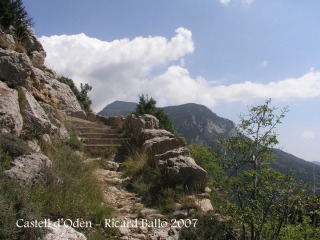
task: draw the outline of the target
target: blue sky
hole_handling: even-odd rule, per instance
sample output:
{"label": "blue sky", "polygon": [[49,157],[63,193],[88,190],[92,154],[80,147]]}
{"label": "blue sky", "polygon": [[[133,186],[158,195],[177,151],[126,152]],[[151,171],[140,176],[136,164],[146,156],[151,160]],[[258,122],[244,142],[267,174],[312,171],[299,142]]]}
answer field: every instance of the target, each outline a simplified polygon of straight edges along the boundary
{"label": "blue sky", "polygon": [[147,93],[158,101],[159,106],[175,105],[190,102],[194,102],[206,105],[219,115],[237,122],[239,113],[245,113],[248,105],[261,103],[269,97],[273,99],[273,104],[280,107],[288,105],[290,110],[278,130],[280,143],[283,150],[310,161],[320,161],[320,108],[320,17],[318,13],[320,2],[316,0],[303,1],[293,0],[166,0],[159,1],[145,0],[63,0],[48,1],[24,0],[25,8],[33,18],[35,32],[44,46],[47,53],[46,64],[60,74],[72,78],[77,84],[88,83],[94,87],[91,93],[94,110],[99,111],[107,104],[115,100],[137,101],[139,93]]}

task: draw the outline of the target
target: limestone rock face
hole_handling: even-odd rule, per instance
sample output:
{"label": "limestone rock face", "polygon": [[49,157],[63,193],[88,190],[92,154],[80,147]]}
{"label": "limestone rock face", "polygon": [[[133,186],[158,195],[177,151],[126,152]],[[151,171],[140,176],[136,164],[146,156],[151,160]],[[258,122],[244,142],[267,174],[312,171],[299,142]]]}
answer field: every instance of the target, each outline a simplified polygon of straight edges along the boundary
{"label": "limestone rock face", "polygon": [[46,55],[45,51],[33,51],[31,56],[31,60],[34,67],[38,68],[42,68],[44,65]]}
{"label": "limestone rock face", "polygon": [[55,223],[50,221],[47,228],[48,232],[42,239],[43,240],[55,240],[59,239],[78,240],[85,240],[87,239],[82,233],[78,232],[70,226],[64,225],[58,225]]}
{"label": "limestone rock face", "polygon": [[15,47],[15,42],[13,36],[9,34],[4,33],[0,28],[0,46],[1,48],[10,49],[14,49]]}
{"label": "limestone rock face", "polygon": [[52,163],[50,159],[44,155],[40,153],[34,153],[36,154],[24,155],[16,158],[13,162],[13,167],[9,170],[5,170],[3,174],[11,179],[15,179],[27,184],[29,184],[33,182],[38,178],[40,177],[44,169],[51,167]]}
{"label": "limestone rock face", "polygon": [[32,70],[32,64],[29,58],[26,54],[17,52],[10,50],[5,50],[0,48],[0,79],[8,84],[8,86],[13,87],[22,86],[29,90],[32,88],[32,84],[30,78]]}
{"label": "limestone rock face", "polygon": [[18,93],[16,90],[8,88],[8,86],[4,83],[0,81],[0,129],[1,129],[14,134],[18,136],[20,135],[23,125],[23,121],[22,117],[20,113],[20,109],[18,99]]}
{"label": "limestone rock face", "polygon": [[173,134],[170,132],[163,129],[143,129],[141,133],[142,137],[142,141],[146,141],[155,138],[174,138],[174,134]]}
{"label": "limestone rock face", "polygon": [[142,119],[144,122],[144,129],[159,129],[159,121],[155,116],[148,114],[144,114],[143,116],[142,114]]}
{"label": "limestone rock face", "polygon": [[50,93],[55,95],[59,100],[61,109],[64,110],[69,113],[75,112],[82,111],[81,107],[77,100],[75,96],[68,85],[62,83],[55,79],[50,79],[49,82],[50,85],[49,88]]}
{"label": "limestone rock face", "polygon": [[155,163],[162,173],[165,174],[168,180],[174,183],[186,186],[191,190],[204,191],[207,180],[207,173],[204,169],[197,165],[193,158],[190,157],[190,153],[186,147],[179,147],[181,148],[174,149],[166,152],[162,154],[155,155]]}
{"label": "limestone rock face", "polygon": [[197,165],[193,158],[189,157],[187,151],[183,148],[179,148],[181,149],[176,149],[156,156],[156,164],[160,170],[167,178],[171,182],[180,185],[187,186],[190,190],[203,191],[205,187],[207,180],[207,173],[204,169]]}
{"label": "limestone rock face", "polygon": [[165,176],[169,183],[173,185],[182,185],[193,191],[204,191],[207,180],[207,173],[204,169],[197,165],[193,158],[191,158],[188,150],[186,147],[186,142],[184,138],[180,137],[175,137],[172,133],[162,129],[159,129],[159,123],[158,119],[151,115],[145,115],[138,117],[131,115],[126,118],[126,126],[138,145],[142,146],[142,150],[146,153],[150,162],[155,168],[159,169],[162,175]]}
{"label": "limestone rock face", "polygon": [[125,122],[127,129],[133,133],[133,135],[138,135],[145,129],[159,129],[159,120],[155,117],[149,114],[145,114],[141,116],[137,116],[133,114],[130,114],[125,120]]}
{"label": "limestone rock face", "polygon": [[33,96],[27,91],[24,91],[25,99],[24,106],[22,110],[22,113],[27,127],[29,131],[34,132],[32,133],[43,134],[50,133],[51,131],[51,123],[49,119],[43,109]]}
{"label": "limestone rock face", "polygon": [[182,147],[185,147],[186,145],[185,139],[181,137],[177,138],[159,137],[145,141],[145,142],[143,145],[143,149],[150,155],[162,154],[168,151]]}

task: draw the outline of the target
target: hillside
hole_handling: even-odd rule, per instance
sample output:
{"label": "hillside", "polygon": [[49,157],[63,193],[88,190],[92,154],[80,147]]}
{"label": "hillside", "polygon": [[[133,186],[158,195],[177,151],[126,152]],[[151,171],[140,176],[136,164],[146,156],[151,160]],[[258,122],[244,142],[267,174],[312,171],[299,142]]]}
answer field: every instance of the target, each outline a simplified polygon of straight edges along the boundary
{"label": "hillside", "polygon": [[135,109],[137,104],[132,102],[118,101],[116,101],[108,105],[104,108],[98,113],[99,115],[108,117],[111,116],[126,116],[133,112]]}
{"label": "hillside", "polygon": [[164,107],[165,112],[169,115],[176,127],[178,133],[185,137],[189,144],[197,140],[207,144],[211,144],[216,138],[228,138],[234,135],[235,124],[231,121],[227,119],[220,117],[214,113],[208,108],[202,105],[192,103],[182,104],[184,105]]}
{"label": "hillside", "polygon": [[[184,137],[189,144],[198,141],[211,146],[216,146],[215,142],[219,138],[223,138],[225,139],[231,137],[235,132],[235,125],[232,121],[218,116],[205,106],[193,103],[190,103],[177,106],[169,106],[163,108],[170,117],[177,130],[177,133]],[[288,174],[292,168],[295,172],[296,179],[313,182],[313,173],[320,177],[320,166],[302,159],[278,149],[274,149],[276,157],[276,161],[273,165],[273,167],[283,173]],[[136,104],[122,101],[117,101],[105,107],[99,114],[103,115],[105,113],[109,115],[115,113],[119,113],[119,115],[124,115],[129,114],[135,110]]]}

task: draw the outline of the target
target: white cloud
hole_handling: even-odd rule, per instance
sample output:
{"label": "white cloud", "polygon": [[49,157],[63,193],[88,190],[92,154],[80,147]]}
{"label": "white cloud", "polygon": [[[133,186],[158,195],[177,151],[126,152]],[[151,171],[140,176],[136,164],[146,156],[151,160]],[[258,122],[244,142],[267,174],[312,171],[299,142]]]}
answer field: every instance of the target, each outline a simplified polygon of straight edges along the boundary
{"label": "white cloud", "polygon": [[306,139],[313,139],[316,135],[316,133],[312,131],[306,131],[302,133],[302,137]]}
{"label": "white cloud", "polygon": [[281,100],[292,100],[305,98],[320,97],[320,72],[311,70],[299,78],[290,78],[265,84],[248,82],[226,85],[218,81],[209,81],[202,77],[192,77],[184,63],[184,57],[194,51],[194,45],[191,32],[183,28],[176,29],[176,35],[170,39],[162,37],[138,37],[132,40],[124,39],[107,42],[92,38],[83,34],[68,36],[64,35],[60,36],[44,37],[40,39],[47,53],[47,64],[58,72],[73,79],[78,83],[88,83],[94,87],[90,95],[93,100],[95,110],[99,110],[112,101],[117,100],[137,101],[139,94],[146,93],[158,100],[159,106],[179,104],[190,102],[199,103],[211,107],[220,102],[247,102],[258,98],[264,99],[271,98]]}
{"label": "white cloud", "polygon": [[221,4],[226,6],[230,4],[229,3],[232,1],[230,0],[219,0],[219,1]]}

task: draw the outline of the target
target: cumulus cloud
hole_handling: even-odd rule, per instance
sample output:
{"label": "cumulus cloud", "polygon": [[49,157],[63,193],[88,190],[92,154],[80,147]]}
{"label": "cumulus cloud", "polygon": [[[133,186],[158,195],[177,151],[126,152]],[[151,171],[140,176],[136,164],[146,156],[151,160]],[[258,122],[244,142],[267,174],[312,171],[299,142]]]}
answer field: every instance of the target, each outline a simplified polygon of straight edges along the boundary
{"label": "cumulus cloud", "polygon": [[146,93],[155,98],[161,106],[172,105],[193,102],[212,107],[221,102],[247,102],[259,98],[263,99],[270,98],[281,100],[290,100],[320,96],[320,73],[312,69],[301,77],[284,79],[266,84],[248,81],[236,84],[226,85],[216,81],[210,81],[202,77],[192,77],[187,68],[184,60],[186,55],[191,53],[195,50],[191,31],[180,27],[171,39],[157,36],[153,37],[138,37],[131,40],[127,39],[116,40],[109,42],[91,38],[83,34],[69,36],[65,35],[60,36],[44,37],[40,39],[47,53],[47,64],[61,74],[71,78],[78,83],[88,83],[94,87],[90,95],[93,100],[93,106],[95,110],[100,110],[107,104],[115,100],[137,101],[139,94]]}

